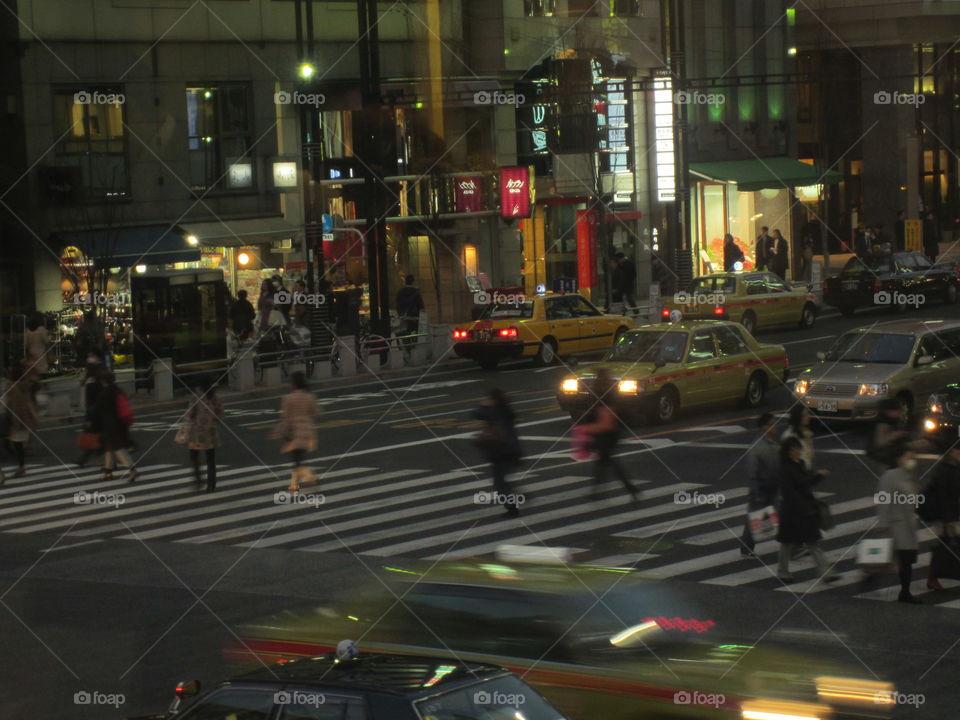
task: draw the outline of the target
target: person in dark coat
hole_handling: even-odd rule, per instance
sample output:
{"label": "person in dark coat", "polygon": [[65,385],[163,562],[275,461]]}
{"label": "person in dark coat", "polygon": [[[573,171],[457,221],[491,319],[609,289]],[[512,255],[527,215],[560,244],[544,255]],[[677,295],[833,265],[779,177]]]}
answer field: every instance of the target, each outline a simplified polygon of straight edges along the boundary
{"label": "person in dark coat", "polygon": [[116,384],[113,373],[105,370],[100,377],[100,385],[94,405],[89,409],[87,419],[93,431],[99,435],[103,457],[103,481],[112,481],[114,466],[117,461],[128,469],[128,482],[134,482],[140,477],[127,450],[128,436],[128,428],[118,415],[118,396],[123,393]]}
{"label": "person in dark coat", "polygon": [[636,265],[620,251],[614,257],[615,266],[612,278],[612,283],[615,301],[622,302],[629,307],[636,307],[635,293],[637,274]]}
{"label": "person in dark coat", "polygon": [[230,318],[232,330],[240,340],[245,340],[251,335],[256,312],[247,298],[248,295],[246,290],[240,289],[237,294],[237,299],[230,308]]}
{"label": "person in dark coat", "polygon": [[727,233],[724,237],[723,257],[724,269],[727,273],[735,270],[736,263],[744,261],[745,256],[741,249],[737,246],[732,234]]}
{"label": "person in dark coat", "polygon": [[827,560],[818,543],[821,536],[819,510],[813,489],[828,473],[824,470],[809,472],[802,459],[803,449],[800,439],[790,436],[781,445],[781,493],[780,522],[777,539],[781,543],[778,566],[778,576],[785,584],[794,582],[789,566],[791,558],[800,545],[805,546],[814,560],[820,577],[829,582],[835,580],[836,576],[825,577],[829,571]]}
{"label": "person in dark coat", "polygon": [[[934,470],[932,480],[924,492],[925,504],[931,504],[931,528],[937,536],[937,542],[941,542],[950,547],[950,538],[960,537],[960,448],[953,447],[940,459]],[[933,590],[944,590],[936,574],[936,569],[932,561],[928,569],[927,588]]]}
{"label": "person in dark coat", "polygon": [[[396,298],[396,307],[397,313],[402,323],[402,333],[407,336],[415,336],[418,330],[420,313],[425,307],[423,299],[419,289],[414,286],[415,280],[414,275],[407,275],[405,279],[405,286],[398,291]],[[408,337],[405,342],[412,344],[416,339]]]}
{"label": "person in dark coat", "polygon": [[[748,506],[748,513],[779,504],[780,484],[780,445],[776,438],[776,424],[774,416],[768,412],[760,416],[757,421],[760,436],[746,454],[747,477],[749,485]],[[741,554],[746,556],[753,553],[755,546],[748,515],[742,538]]]}
{"label": "person in dark coat", "polygon": [[620,436],[620,421],[617,415],[618,392],[616,384],[605,369],[598,368],[594,385],[595,403],[586,423],[580,425],[581,430],[593,438],[593,449],[596,454],[593,495],[596,496],[601,485],[607,480],[607,469],[611,467],[635,503],[639,498],[637,490],[628,478],[622,466],[614,455]]}
{"label": "person in dark coat", "polygon": [[928,212],[923,222],[922,231],[922,238],[924,253],[932,263],[935,263],[939,253],[939,228],[933,212]]}
{"label": "person in dark coat", "polygon": [[518,498],[506,478],[510,471],[518,466],[522,456],[518,433],[515,426],[516,416],[505,393],[501,390],[494,388],[489,391],[488,397],[474,412],[475,419],[482,420],[485,424],[478,437],[477,444],[491,465],[496,504],[503,504],[506,509],[505,515],[510,518],[519,516]]}
{"label": "person in dark coat", "polygon": [[901,253],[905,248],[905,212],[901,209],[897,214],[897,218],[894,225],[894,250]]}
{"label": "person in dark coat", "polygon": [[772,250],[768,260],[768,266],[770,270],[779,276],[782,280],[786,280],[786,276],[789,265],[789,245],[787,241],[783,236],[779,229],[773,229]]}
{"label": "person in dark coat", "polygon": [[[106,370],[97,356],[91,353],[87,360],[86,372],[83,387],[83,406],[87,419],[84,424],[84,431],[91,431],[92,427],[89,418],[90,411],[96,404],[99,392],[102,387],[100,375]],[[77,461],[78,467],[84,467],[89,458],[95,451],[86,448]]]}
{"label": "person in dark coat", "polygon": [[769,229],[766,225],[761,228],[761,234],[757,237],[755,247],[755,264],[756,270],[761,271],[767,267],[770,259],[769,255],[772,247],[772,239],[769,234]]}

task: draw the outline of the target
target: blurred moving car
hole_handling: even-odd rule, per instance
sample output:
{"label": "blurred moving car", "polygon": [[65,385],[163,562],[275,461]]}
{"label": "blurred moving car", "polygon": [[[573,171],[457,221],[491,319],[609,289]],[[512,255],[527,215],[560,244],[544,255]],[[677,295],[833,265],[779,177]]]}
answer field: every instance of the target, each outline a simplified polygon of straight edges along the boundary
{"label": "blurred moving car", "polygon": [[815,324],[817,313],[817,297],[805,287],[794,287],[772,272],[730,272],[712,274],[695,278],[686,292],[677,293],[671,298],[664,298],[661,314],[664,322],[670,322],[673,310],[680,310],[684,319],[708,319],[731,320],[741,323],[751,335],[757,330],[779,325],[796,324],[803,328],[810,328]]}
{"label": "blurred moving car", "polygon": [[895,320],[845,332],[826,353],[819,353],[820,365],[803,370],[797,377],[795,392],[809,409],[821,420],[865,421],[876,419],[880,402],[893,397],[900,405],[905,426],[912,420],[917,401],[921,403],[932,393],[944,386],[960,380],[960,322],[948,320]]}
{"label": "blurred moving car", "polygon": [[418,564],[388,567],[397,583],[370,595],[355,587],[341,605],[298,608],[246,624],[237,631],[243,642],[232,641],[224,650],[227,660],[272,662],[327,652],[345,632],[363,638],[365,652],[425,654],[505,667],[522,676],[560,710],[576,720],[638,720],[642,718],[766,718],[797,719],[890,717],[894,687],[888,683],[860,677],[863,671],[836,660],[835,653],[803,653],[770,644],[750,645],[726,638],[724,629],[687,597],[661,584],[622,570],[498,561],[467,561],[430,566]]}
{"label": "blurred moving car", "polygon": [[960,271],[954,264],[940,263],[935,264],[919,252],[896,252],[888,254],[876,254],[863,258],[855,256],[850,259],[838,275],[825,279],[823,285],[825,303],[838,308],[845,315],[851,314],[859,307],[891,306],[902,312],[911,307],[938,302],[955,304],[958,296],[957,288]]}
{"label": "blurred moving car", "polygon": [[385,654],[367,654],[341,659],[332,654],[272,665],[219,684],[202,695],[197,681],[179,684],[168,713],[127,720],[164,720],[172,717],[194,720],[513,720],[521,715],[527,720],[568,720],[530,686],[514,674],[492,665],[411,655]]}
{"label": "blurred moving car", "polygon": [[575,294],[532,296],[491,296],[491,302],[478,320],[467,326],[458,326],[453,330],[454,352],[460,357],[474,360],[485,369],[495,369],[501,360],[531,357],[538,366],[552,365],[558,358],[582,352],[608,349],[620,336],[635,324],[628,316],[604,314],[581,295]]}
{"label": "blurred moving car", "polygon": [[763,403],[766,391],[787,379],[788,359],[784,346],[760,343],[738,323],[709,320],[694,320],[665,325],[648,325],[625,333],[600,363],[593,364],[564,379],[557,394],[558,404],[576,420],[597,402],[593,387],[599,367],[605,369],[617,383],[622,411],[631,419],[643,414],[660,423],[672,422],[682,408],[740,400],[751,408]]}
{"label": "blurred moving car", "polygon": [[939,452],[943,452],[952,447],[960,445],[960,381],[941,388],[929,396],[921,425],[923,436],[931,441]]}

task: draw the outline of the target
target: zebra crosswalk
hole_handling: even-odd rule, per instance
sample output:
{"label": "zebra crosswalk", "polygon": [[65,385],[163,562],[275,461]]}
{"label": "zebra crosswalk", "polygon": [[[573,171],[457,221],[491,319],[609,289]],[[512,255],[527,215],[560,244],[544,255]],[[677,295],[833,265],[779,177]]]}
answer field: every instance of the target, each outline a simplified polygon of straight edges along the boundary
{"label": "zebra crosswalk", "polygon": [[[715,504],[692,504],[688,498],[699,493],[721,493],[704,483],[679,481],[669,476],[641,482],[642,499],[634,505],[618,486],[611,486],[591,500],[590,468],[551,451],[518,481],[515,488],[522,498],[520,519],[503,517],[499,507],[489,505],[490,484],[485,466],[461,467],[442,472],[414,468],[376,467],[377,463],[331,467],[314,486],[304,486],[297,497],[284,492],[290,465],[245,467],[220,466],[217,493],[199,493],[189,467],[166,463],[144,465],[140,482],[127,483],[119,473],[111,483],[102,482],[99,470],[32,464],[25,478],[11,479],[0,488],[0,533],[48,533],[62,535],[57,548],[79,548],[106,540],[151,541],[291,550],[305,552],[348,552],[377,558],[400,557],[434,560],[492,556],[501,545],[557,545],[575,549],[574,560],[593,566],[636,569],[657,577],[727,587],[749,586],[782,592],[813,593],[831,592],[871,600],[891,600],[898,586],[894,574],[878,576],[872,588],[861,587],[863,573],[855,566],[856,544],[876,524],[873,496],[839,499],[826,492],[836,524],[821,543],[838,578],[829,585],[816,577],[811,560],[794,560],[795,582],[786,586],[776,578],[776,541],[759,542],[756,557],[742,557],[738,541],[746,512],[744,488],[724,490]],[[960,608],[960,601],[949,592],[926,593],[925,580],[916,580],[915,591],[941,607]],[[924,579],[930,559],[930,533],[922,534],[916,576]]]}

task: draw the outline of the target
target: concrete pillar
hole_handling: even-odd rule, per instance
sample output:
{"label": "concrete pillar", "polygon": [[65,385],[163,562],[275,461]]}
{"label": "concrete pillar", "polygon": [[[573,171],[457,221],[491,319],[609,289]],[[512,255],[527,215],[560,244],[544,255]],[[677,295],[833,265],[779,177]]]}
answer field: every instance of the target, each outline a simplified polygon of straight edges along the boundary
{"label": "concrete pillar", "polygon": [[329,358],[315,358],[313,370],[311,377],[312,380],[321,380],[330,378],[333,374],[333,369]]}
{"label": "concrete pillar", "polygon": [[337,375],[343,377],[356,376],[358,361],[355,353],[356,343],[354,336],[343,336],[336,341],[339,348],[340,363]]}
{"label": "concrete pillar", "polygon": [[438,361],[446,358],[453,346],[453,342],[451,338],[451,326],[445,325],[434,325],[430,327],[430,336],[424,339],[429,341],[430,348],[429,353],[433,360]]}
{"label": "concrete pillar", "polygon": [[232,367],[229,374],[229,385],[231,389],[239,391],[246,391],[252,389],[256,384],[253,355],[249,353],[244,353],[239,357],[237,361]]}
{"label": "concrete pillar", "polygon": [[281,368],[278,366],[264,367],[262,385],[268,387],[273,387],[281,385],[283,382],[283,378]]}
{"label": "concrete pillar", "polygon": [[156,401],[169,401],[174,399],[173,386],[173,363],[171,358],[155,359],[152,364],[153,388],[153,396]]}
{"label": "concrete pillar", "polygon": [[386,366],[385,364],[384,369],[400,369],[404,367],[404,347],[402,343],[395,340],[391,342],[391,343]]}

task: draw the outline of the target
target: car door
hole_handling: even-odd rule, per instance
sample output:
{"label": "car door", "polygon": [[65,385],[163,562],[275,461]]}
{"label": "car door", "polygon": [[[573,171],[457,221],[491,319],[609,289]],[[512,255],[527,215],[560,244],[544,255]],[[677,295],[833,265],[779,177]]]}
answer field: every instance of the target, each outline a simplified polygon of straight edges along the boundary
{"label": "car door", "polygon": [[555,296],[544,298],[545,325],[537,340],[541,340],[547,336],[551,336],[557,340],[558,354],[565,355],[578,351],[580,344],[580,332],[578,319],[575,315],[570,296]]}
{"label": "car door", "polygon": [[687,405],[698,405],[714,402],[722,398],[723,391],[720,387],[718,374],[722,363],[717,347],[715,336],[711,328],[701,328],[693,331],[687,356],[685,371],[687,383],[687,395],[681,402]]}
{"label": "car door", "polygon": [[[909,381],[910,389],[916,401],[925,402],[929,394],[939,390],[944,386],[957,380],[960,374],[960,329],[953,329],[925,335],[921,340],[913,358]],[[924,356],[933,357],[933,362],[925,365],[919,365],[919,359]]]}
{"label": "car door", "polygon": [[581,296],[572,295],[568,297],[574,313],[578,320],[580,341],[579,346],[581,350],[609,349],[613,342],[613,335],[616,328],[611,327],[611,321],[607,320],[601,312]]}
{"label": "car door", "polygon": [[768,272],[765,277],[768,293],[766,305],[769,310],[772,324],[782,325],[799,320],[801,310],[797,306],[797,297],[787,283],[777,276]]}
{"label": "car door", "polygon": [[727,400],[743,397],[746,390],[747,381],[751,370],[751,361],[756,359],[750,352],[740,334],[729,326],[718,326],[714,329],[719,355],[722,361],[716,374],[717,391],[718,399]]}
{"label": "car door", "polygon": [[910,258],[915,271],[917,292],[921,292],[924,296],[926,303],[934,302],[940,299],[945,295],[946,287],[945,277],[943,273],[935,269],[929,259],[919,253],[911,253]]}
{"label": "car door", "polygon": [[739,282],[742,288],[742,294],[746,296],[738,299],[745,301],[739,314],[729,318],[739,322],[748,309],[753,312],[756,318],[756,328],[764,327],[773,324],[770,319],[769,310],[766,304],[769,298],[769,293],[766,278],[767,273],[756,273],[740,277]]}

